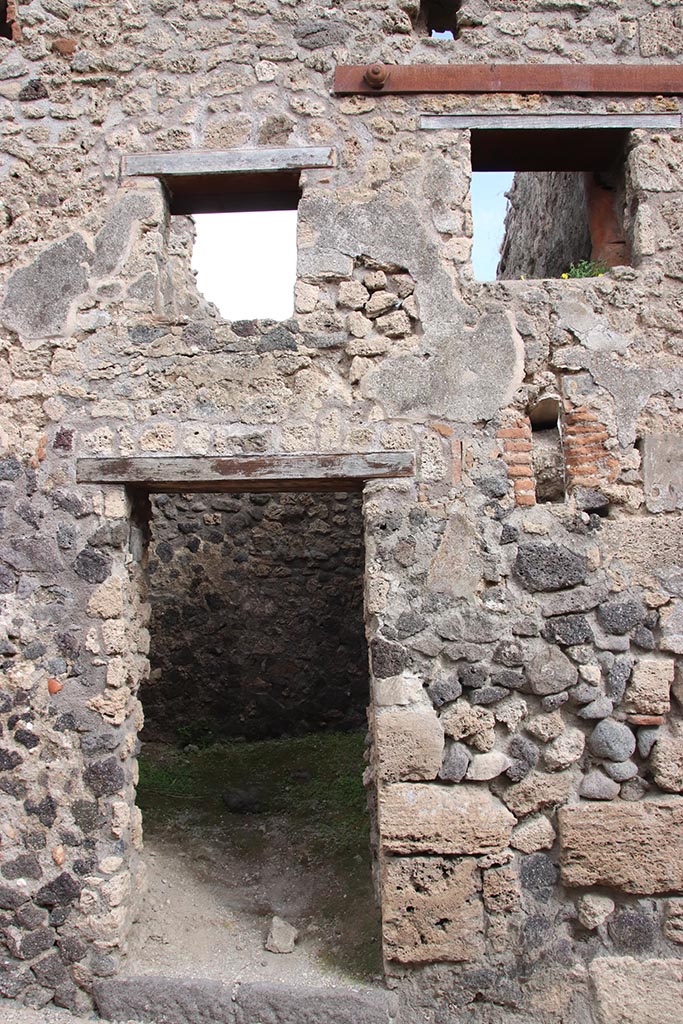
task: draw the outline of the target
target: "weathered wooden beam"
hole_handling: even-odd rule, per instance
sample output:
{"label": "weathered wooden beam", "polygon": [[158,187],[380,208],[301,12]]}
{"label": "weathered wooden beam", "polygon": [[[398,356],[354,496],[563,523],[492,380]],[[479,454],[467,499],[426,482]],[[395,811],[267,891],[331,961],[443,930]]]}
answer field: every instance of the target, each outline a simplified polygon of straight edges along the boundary
{"label": "weathered wooden beam", "polygon": [[426,130],[452,129],[470,131],[472,169],[476,171],[553,171],[594,171],[608,168],[622,158],[630,131],[635,129],[664,130],[679,130],[683,125],[682,113],[652,114],[578,114],[568,113],[528,114],[524,113],[506,114],[493,112],[480,114],[463,113],[440,115],[422,115],[419,126]]}
{"label": "weathered wooden beam", "polygon": [[122,172],[124,176],[152,176],[164,178],[205,175],[235,175],[261,173],[275,173],[283,171],[332,167],[336,166],[336,150],[332,147],[284,147],[241,150],[217,151],[169,152],[130,154],[122,158]]}
{"label": "weathered wooden beam", "polygon": [[341,65],[336,67],[334,91],[338,94],[445,93],[536,93],[630,95],[683,95],[683,65],[647,64],[595,65],[462,64],[401,66],[376,64],[369,65]]}
{"label": "weathered wooden beam", "polygon": [[457,129],[467,129],[479,131],[496,131],[598,129],[648,129],[655,130],[680,129],[683,125],[683,113],[649,113],[641,114],[621,113],[617,114],[607,113],[580,114],[566,113],[531,114],[524,113],[504,114],[494,112],[481,114],[459,113],[454,114],[422,115],[420,119],[420,128],[426,130]]}
{"label": "weathered wooden beam", "polygon": [[219,492],[344,491],[361,490],[365,482],[370,480],[409,477],[414,474],[414,455],[408,451],[383,451],[358,454],[321,453],[297,455],[260,455],[217,457],[81,458],[77,460],[77,482],[87,484],[123,484],[134,489],[152,492]]}

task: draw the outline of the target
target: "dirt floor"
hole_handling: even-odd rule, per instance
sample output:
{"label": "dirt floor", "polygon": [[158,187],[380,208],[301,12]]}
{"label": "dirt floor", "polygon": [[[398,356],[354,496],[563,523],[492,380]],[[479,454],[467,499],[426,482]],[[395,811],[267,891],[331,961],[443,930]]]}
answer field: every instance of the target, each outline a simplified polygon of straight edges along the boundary
{"label": "dirt floor", "polygon": [[[145,861],[148,889],[140,905],[124,971],[232,981],[263,981],[318,986],[381,981],[380,925],[373,894],[369,850],[369,829],[362,786],[362,736],[335,735],[179,752],[162,746],[149,747],[143,757],[139,797],[145,825]],[[264,945],[274,914],[292,924],[299,934],[293,953],[268,952]]]}

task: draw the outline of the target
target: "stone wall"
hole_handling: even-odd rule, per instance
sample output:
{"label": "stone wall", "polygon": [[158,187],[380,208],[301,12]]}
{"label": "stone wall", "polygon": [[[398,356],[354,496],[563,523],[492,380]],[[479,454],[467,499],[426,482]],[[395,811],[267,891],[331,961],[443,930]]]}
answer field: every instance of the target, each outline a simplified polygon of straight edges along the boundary
{"label": "stone wall", "polygon": [[505,230],[497,276],[506,279],[559,277],[570,269],[570,265],[591,258],[591,240],[583,176],[582,172],[518,172],[513,180],[505,222]]}
{"label": "stone wall", "polygon": [[594,263],[596,270],[630,264],[632,245],[628,236],[623,163],[619,161],[609,170],[584,172],[517,172],[510,190],[500,262],[497,271],[498,277],[510,279],[523,278],[560,277],[582,262]]}
{"label": "stone wall", "polygon": [[[681,509],[680,455],[683,330],[680,313],[683,230],[683,138],[680,131],[633,131],[624,167],[624,211],[633,262],[597,279],[474,282],[471,265],[470,154],[467,130],[421,131],[419,114],[458,112],[662,112],[679,100],[648,96],[334,95],[333,70],[338,63],[681,62],[683,37],[677,5],[644,1],[462,2],[457,41],[430,41],[415,2],[360,0],[353,12],[287,0],[236,0],[232,5],[145,0],[134,6],[37,0],[18,9],[23,42],[0,38],[0,325],[0,589],[2,593],[0,783],[0,993],[30,1002],[90,1006],[102,979],[121,970],[137,891],[141,826],[134,800],[142,680],[149,676],[149,607],[143,576],[146,513],[140,488],[79,483],[77,457],[157,458],[409,451],[416,460],[412,478],[368,482],[364,493],[365,625],[371,656],[368,792],[376,808],[386,973],[404,1021],[468,1019],[472,1024],[613,1024],[615,991],[634,993],[635,978],[658,979],[649,1024],[680,1002],[681,880],[676,845],[683,803]],[[286,322],[227,323],[199,296],[190,267],[191,225],[171,216],[160,181],[121,176],[122,153],[267,147],[332,146],[336,165],[301,174],[295,315]],[[550,396],[559,399],[565,500],[537,503],[530,411]]]}
{"label": "stone wall", "polygon": [[202,742],[229,737],[266,738],[332,729],[365,728],[368,699],[368,664],[362,606],[364,568],[361,503],[358,495],[293,494],[159,496],[155,497],[147,575],[151,618],[150,677],[139,691],[145,713],[144,739]]}

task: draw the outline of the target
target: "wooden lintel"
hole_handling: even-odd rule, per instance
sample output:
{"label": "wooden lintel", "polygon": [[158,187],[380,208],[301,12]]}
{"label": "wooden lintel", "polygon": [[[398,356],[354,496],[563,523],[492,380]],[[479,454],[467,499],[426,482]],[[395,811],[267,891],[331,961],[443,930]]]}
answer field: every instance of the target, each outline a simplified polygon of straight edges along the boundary
{"label": "wooden lintel", "polygon": [[311,168],[327,168],[336,166],[336,150],[332,147],[284,147],[221,151],[166,152],[131,154],[123,156],[122,169],[124,176],[150,176],[164,178],[207,175],[236,175],[273,173]]}
{"label": "wooden lintel", "polygon": [[585,114],[563,113],[523,113],[505,114],[498,112],[472,114],[464,113],[433,115],[427,114],[420,116],[420,127],[425,130],[464,129],[475,131],[537,131],[601,129],[627,129],[666,130],[683,128],[683,115],[679,113],[599,113]]}
{"label": "wooden lintel", "polygon": [[492,111],[478,114],[463,113],[436,115],[422,115],[419,126],[424,130],[469,130],[472,169],[476,171],[593,171],[606,169],[622,159],[630,131],[637,129],[665,131],[682,129],[683,121],[681,113],[652,114],[608,113],[583,114],[565,113],[522,113],[506,114]]}
{"label": "wooden lintel", "polygon": [[414,455],[408,451],[383,451],[357,454],[320,453],[296,455],[260,455],[217,457],[210,456],[188,457],[81,458],[77,460],[77,482],[87,484],[122,484],[134,489],[152,492],[250,492],[305,491],[359,491],[368,480],[410,477],[414,472]]}
{"label": "wooden lintel", "polygon": [[552,65],[505,64],[393,65],[340,65],[336,68],[334,90],[337,94],[445,93],[580,94],[627,95],[683,95],[683,65],[647,64],[593,65],[560,64]]}

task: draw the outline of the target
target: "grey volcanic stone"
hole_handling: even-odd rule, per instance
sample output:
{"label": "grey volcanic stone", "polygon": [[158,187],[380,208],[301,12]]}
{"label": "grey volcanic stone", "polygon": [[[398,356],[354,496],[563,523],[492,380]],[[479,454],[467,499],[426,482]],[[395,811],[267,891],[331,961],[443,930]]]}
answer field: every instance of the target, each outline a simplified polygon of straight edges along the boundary
{"label": "grey volcanic stone", "polygon": [[602,695],[600,688],[586,683],[581,683],[572,690],[569,696],[572,702],[576,704],[585,705],[589,704],[600,698]]}
{"label": "grey volcanic stone", "polygon": [[604,719],[596,725],[588,740],[588,748],[595,756],[618,762],[628,760],[635,751],[636,741],[634,734],[626,725],[610,719]]}
{"label": "grey volcanic stone", "polygon": [[25,893],[18,892],[6,886],[0,884],[0,909],[14,911],[26,903],[29,898]]}
{"label": "grey volcanic stone", "polygon": [[35,896],[35,901],[38,906],[50,908],[69,905],[80,893],[82,885],[68,873],[64,872],[51,882],[42,887]]}
{"label": "grey volcanic stone", "polygon": [[18,96],[19,100],[23,102],[30,102],[48,98],[48,92],[43,82],[39,79],[30,79],[20,90]]}
{"label": "grey volcanic stone", "polygon": [[629,780],[635,777],[638,772],[638,767],[632,760],[621,762],[611,762],[604,764],[602,770],[613,780],[621,783]]}
{"label": "grey volcanic stone", "polygon": [[594,720],[607,718],[612,712],[614,708],[612,701],[608,698],[604,696],[600,697],[581,708],[577,713],[579,717],[585,720]]}
{"label": "grey volcanic stone", "polygon": [[637,735],[637,744],[638,752],[642,758],[648,758],[659,736],[659,727],[646,727],[638,730]]}
{"label": "grey volcanic stone", "polygon": [[540,543],[532,543],[520,546],[515,563],[516,573],[528,589],[543,592],[560,590],[569,588],[585,581],[588,571],[586,558],[560,545]]}
{"label": "grey volcanic stone", "polygon": [[472,688],[481,687],[487,683],[489,676],[486,666],[465,664],[460,666],[458,670],[458,677],[463,687]]}
{"label": "grey volcanic stone", "polygon": [[629,680],[633,669],[634,661],[633,657],[629,656],[624,656],[616,658],[609,671],[606,684],[606,695],[617,704],[623,699],[627,684]]}
{"label": "grey volcanic stone", "polygon": [[617,949],[621,951],[631,951],[637,953],[645,952],[653,947],[656,939],[657,931],[656,922],[649,916],[635,909],[623,909],[615,912],[608,921],[608,932]]}
{"label": "grey volcanic stone", "polygon": [[633,642],[642,649],[647,650],[653,650],[656,645],[656,641],[653,632],[646,627],[641,625],[634,630],[632,636]]}
{"label": "grey volcanic stone", "polygon": [[520,643],[514,640],[504,640],[499,643],[494,650],[492,660],[509,668],[511,668],[523,665],[525,659],[523,649]]}
{"label": "grey volcanic stone", "polygon": [[22,854],[3,864],[0,870],[3,876],[9,880],[15,880],[21,878],[25,878],[37,880],[42,877],[42,870],[36,857],[32,854]]}
{"label": "grey volcanic stone", "polygon": [[17,479],[21,472],[21,464],[15,457],[11,456],[0,459],[0,480],[8,480],[13,481]]}
{"label": "grey volcanic stone", "polygon": [[348,34],[348,26],[341,20],[300,19],[294,31],[294,35],[303,49],[316,50],[330,46],[336,46],[344,42]]}
{"label": "grey volcanic stone", "polygon": [[441,769],[439,773],[439,778],[456,783],[459,782],[464,778],[472,758],[471,752],[465,745],[458,742],[453,742],[447,746]]}
{"label": "grey volcanic stone", "polygon": [[601,604],[597,611],[599,623],[606,632],[618,635],[624,635],[640,624],[645,616],[645,608],[640,602],[632,600],[625,601],[611,601]]}
{"label": "grey volcanic stone", "polygon": [[360,992],[349,989],[310,989],[263,983],[241,983],[237,991],[235,1014],[235,1024],[299,1024],[389,1024],[389,994],[381,990]]}
{"label": "grey volcanic stone", "polygon": [[86,547],[79,554],[74,563],[74,569],[80,577],[90,583],[103,583],[111,573],[111,558],[91,547]]}
{"label": "grey volcanic stone", "polygon": [[386,640],[377,636],[371,643],[371,660],[373,673],[378,679],[398,675],[407,664],[408,658],[405,648],[400,645]]}
{"label": "grey volcanic stone", "polygon": [[523,858],[520,871],[520,880],[523,888],[533,893],[536,898],[544,902],[550,900],[557,878],[558,871],[552,860],[544,853],[535,853],[527,857]]}
{"label": "grey volcanic stone", "polygon": [[634,778],[626,781],[621,788],[620,798],[623,800],[633,802],[639,801],[643,798],[650,788],[649,784],[646,780],[639,776],[635,776]]}
{"label": "grey volcanic stone", "polygon": [[22,758],[18,752],[0,748],[0,772],[10,771],[22,763]]}
{"label": "grey volcanic stone", "polygon": [[98,1012],[107,1019],[118,1021],[132,1019],[149,1021],[161,1024],[234,1024],[235,1019],[231,985],[213,981],[187,981],[182,979],[151,976],[127,978],[119,978],[96,981],[93,987],[93,995]]}
{"label": "grey volcanic stone", "polygon": [[18,577],[13,571],[0,563],[0,593],[12,593],[17,585]]}
{"label": "grey volcanic stone", "polygon": [[571,646],[593,642],[593,632],[585,616],[580,614],[574,614],[555,617],[548,619],[542,633],[545,638],[551,642],[567,646]]}
{"label": "grey volcanic stone", "polygon": [[122,788],[124,781],[124,772],[117,758],[112,757],[105,760],[93,763],[86,768],[83,775],[85,781],[97,797],[116,794]]}
{"label": "grey volcanic stone", "polygon": [[96,981],[93,988],[95,1003],[100,1014],[111,1020],[139,1019],[160,1024],[302,1024],[389,1024],[391,1017],[389,1010],[391,995],[382,990],[358,991],[350,988],[318,989],[261,983],[235,985],[206,980],[199,981],[149,975],[130,978],[112,978]]}
{"label": "grey volcanic stone", "polygon": [[53,946],[57,937],[55,931],[51,928],[40,927],[26,933],[22,939],[19,948],[19,954],[22,959],[32,959],[41,953],[45,952]]}
{"label": "grey volcanic stone", "polygon": [[509,744],[508,753],[513,762],[504,774],[513,782],[518,782],[525,778],[538,762],[539,756],[539,749],[531,740],[522,736],[514,736]]}
{"label": "grey volcanic stone", "polygon": [[609,778],[601,771],[597,769],[588,773],[582,780],[579,791],[581,796],[593,800],[610,800],[619,795],[620,789],[620,785],[615,781]]}
{"label": "grey volcanic stone", "polygon": [[510,694],[505,688],[491,685],[478,688],[473,691],[470,696],[470,702],[474,705],[489,705],[497,702]]}
{"label": "grey volcanic stone", "polygon": [[437,708],[454,701],[462,694],[462,687],[458,679],[454,675],[449,678],[438,680],[430,684],[427,691],[432,701]]}
{"label": "grey volcanic stone", "polygon": [[559,692],[561,693],[549,695],[543,698],[541,702],[542,711],[547,712],[551,712],[557,709],[567,702],[569,695],[567,692]]}
{"label": "grey volcanic stone", "polygon": [[522,674],[512,670],[503,670],[492,675],[491,680],[491,685],[498,687],[502,687],[508,690],[520,690],[526,687],[526,679]]}
{"label": "grey volcanic stone", "polygon": [[558,693],[574,685],[578,677],[577,669],[567,657],[556,647],[546,647],[538,650],[529,663],[526,670],[527,678],[532,692],[540,696]]}

